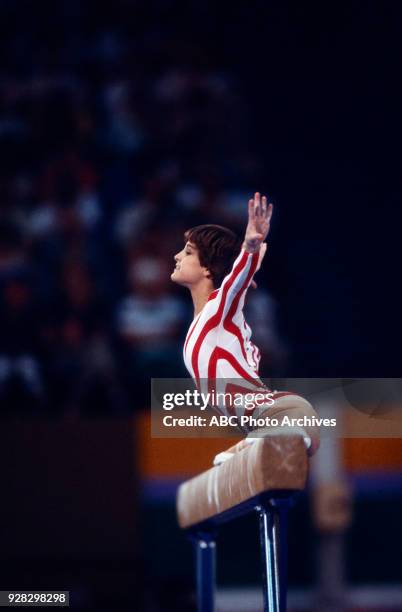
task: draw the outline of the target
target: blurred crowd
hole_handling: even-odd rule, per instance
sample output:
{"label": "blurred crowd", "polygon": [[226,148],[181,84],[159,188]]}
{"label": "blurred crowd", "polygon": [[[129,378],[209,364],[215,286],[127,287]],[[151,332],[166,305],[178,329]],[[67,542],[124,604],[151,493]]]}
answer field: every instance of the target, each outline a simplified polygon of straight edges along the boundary
{"label": "blurred crowd", "polygon": [[[90,415],[128,412],[149,402],[149,377],[186,375],[182,361],[182,341],[192,317],[190,296],[170,282],[174,254],[181,248],[184,229],[200,223],[215,222],[243,231],[246,201],[262,174],[261,161],[249,146],[245,97],[235,77],[202,54],[195,39],[178,43],[171,29],[151,22],[131,4],[131,18],[137,29],[126,31],[122,19],[106,24],[98,13],[96,27],[91,27],[91,2],[83,9],[74,1],[67,6],[49,8],[49,23],[36,21],[34,13],[27,14],[18,36],[2,31],[1,53],[5,67],[0,84],[0,147],[2,162],[0,170],[0,400],[1,413],[78,410]],[[284,361],[286,352],[276,332],[274,301],[263,286],[250,299],[249,316],[268,374]]]}

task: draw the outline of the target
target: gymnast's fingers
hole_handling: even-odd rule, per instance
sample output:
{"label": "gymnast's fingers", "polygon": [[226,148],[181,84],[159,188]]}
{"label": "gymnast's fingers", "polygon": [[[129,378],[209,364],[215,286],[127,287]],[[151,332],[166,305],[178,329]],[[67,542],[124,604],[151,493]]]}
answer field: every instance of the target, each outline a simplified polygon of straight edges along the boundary
{"label": "gymnast's fingers", "polygon": [[261,205],[262,215],[265,217],[267,213],[267,200],[266,196],[263,196],[261,201]]}
{"label": "gymnast's fingers", "polygon": [[255,210],[254,199],[250,199],[248,203],[248,208],[249,220],[253,222],[254,222],[255,218]]}
{"label": "gymnast's fingers", "polygon": [[266,210],[266,214],[264,215],[267,222],[269,225],[273,212],[273,205],[274,204],[270,203],[267,208]]}
{"label": "gymnast's fingers", "polygon": [[261,214],[261,204],[260,193],[258,192],[256,192],[254,196],[255,208],[255,213],[256,217],[259,217]]}

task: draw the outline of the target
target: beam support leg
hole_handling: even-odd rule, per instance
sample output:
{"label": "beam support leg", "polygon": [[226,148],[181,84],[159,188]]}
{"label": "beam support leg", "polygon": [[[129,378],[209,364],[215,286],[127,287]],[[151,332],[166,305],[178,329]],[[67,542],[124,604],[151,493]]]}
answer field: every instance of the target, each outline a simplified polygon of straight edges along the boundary
{"label": "beam support leg", "polygon": [[257,508],[259,513],[260,527],[260,538],[262,557],[263,575],[264,612],[286,612],[287,582],[287,514],[289,502],[286,500],[271,500],[268,504]]}
{"label": "beam support leg", "polygon": [[195,539],[196,555],[197,579],[197,608],[198,612],[215,612],[215,595],[216,551],[216,543],[212,534],[204,534],[197,534]]}

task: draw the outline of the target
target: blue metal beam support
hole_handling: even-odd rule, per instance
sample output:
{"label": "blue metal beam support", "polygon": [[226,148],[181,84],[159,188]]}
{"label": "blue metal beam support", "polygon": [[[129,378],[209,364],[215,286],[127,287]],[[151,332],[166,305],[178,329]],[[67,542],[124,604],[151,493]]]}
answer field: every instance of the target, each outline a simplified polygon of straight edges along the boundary
{"label": "blue metal beam support", "polygon": [[197,612],[215,612],[216,536],[219,525],[230,521],[253,510],[258,510],[260,526],[260,540],[262,556],[264,607],[264,612],[286,612],[287,586],[287,520],[288,510],[293,501],[294,494],[284,491],[279,491],[272,495],[268,496],[264,494],[221,514],[195,526],[189,533],[195,545],[197,574]]}
{"label": "blue metal beam support", "polygon": [[277,500],[273,499],[267,504],[256,508],[259,513],[260,527],[260,540],[262,556],[263,580],[264,612],[286,612],[287,582],[287,515],[289,504],[288,500],[281,499]]}
{"label": "blue metal beam support", "polygon": [[197,581],[197,608],[199,612],[215,612],[215,592],[216,570],[216,544],[212,534],[202,533],[195,539],[196,553]]}

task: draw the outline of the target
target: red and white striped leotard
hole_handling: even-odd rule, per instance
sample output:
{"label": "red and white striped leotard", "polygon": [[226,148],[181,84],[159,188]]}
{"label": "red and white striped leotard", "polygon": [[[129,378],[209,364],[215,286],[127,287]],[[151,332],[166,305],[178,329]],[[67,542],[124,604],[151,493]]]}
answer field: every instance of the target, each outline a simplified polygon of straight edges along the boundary
{"label": "red and white striped leotard", "polygon": [[[203,393],[214,391],[234,394],[251,395],[270,392],[277,411],[289,408],[311,408],[309,402],[300,396],[290,391],[270,391],[259,378],[258,371],[260,356],[259,350],[251,341],[251,330],[245,321],[243,310],[247,290],[250,285],[258,265],[259,253],[251,254],[242,249],[230,272],[224,279],[220,288],[212,292],[207,302],[188,330],[183,351],[185,364],[196,384],[198,390]],[[240,416],[245,414],[245,405],[236,406],[220,402],[211,404],[215,409],[223,414]],[[254,408],[246,408],[249,414],[255,417],[264,416],[272,405],[259,405]]]}
{"label": "red and white striped leotard", "polygon": [[[246,293],[257,267],[259,257],[259,253],[249,253],[242,249],[230,272],[224,279],[220,288],[212,292],[206,304],[192,323],[187,334],[183,351],[185,365],[200,391],[211,390],[211,384],[215,383],[220,391],[235,391],[234,386],[249,392],[265,389],[259,378],[258,371],[261,351],[251,342],[251,330],[245,321],[243,310]],[[233,414],[233,408],[228,409],[220,405],[221,411]],[[232,379],[242,379],[241,386],[234,385]]]}

